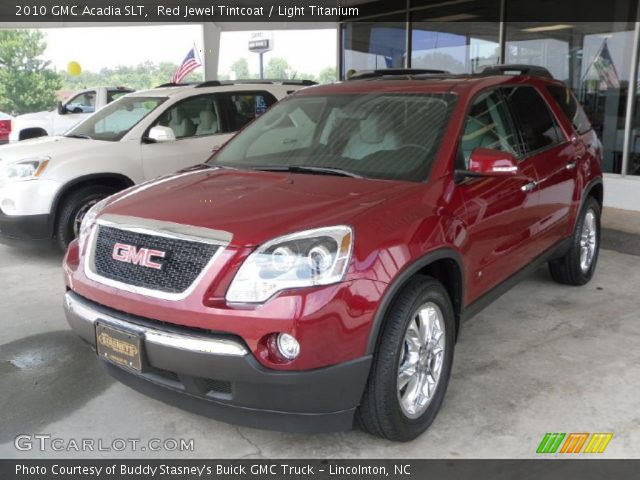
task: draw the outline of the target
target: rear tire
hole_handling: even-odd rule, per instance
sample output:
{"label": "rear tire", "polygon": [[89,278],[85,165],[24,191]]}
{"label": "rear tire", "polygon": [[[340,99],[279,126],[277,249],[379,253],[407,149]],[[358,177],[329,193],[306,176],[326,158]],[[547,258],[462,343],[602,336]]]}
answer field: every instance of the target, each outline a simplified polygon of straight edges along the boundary
{"label": "rear tire", "polygon": [[[357,413],[357,419],[360,426],[371,434],[397,441],[409,441],[423,433],[433,422],[443,402],[452,367],[455,338],[455,316],[451,302],[443,285],[432,277],[418,275],[408,282],[390,308],[379,345],[376,352],[367,386]],[[427,326],[424,335],[421,328],[422,324]]]}
{"label": "rear tire", "polygon": [[115,188],[102,185],[91,186],[83,187],[72,193],[65,199],[59,211],[56,227],[56,236],[58,244],[61,250],[65,251],[72,240],[76,238],[82,219],[89,209],[94,205],[103,199],[117,192]]}
{"label": "rear tire", "polygon": [[549,270],[552,277],[558,283],[577,286],[586,284],[593,277],[598,258],[600,243],[600,223],[601,209],[599,204],[594,197],[588,197],[579,215],[571,241],[571,246],[564,256],[549,262]]}

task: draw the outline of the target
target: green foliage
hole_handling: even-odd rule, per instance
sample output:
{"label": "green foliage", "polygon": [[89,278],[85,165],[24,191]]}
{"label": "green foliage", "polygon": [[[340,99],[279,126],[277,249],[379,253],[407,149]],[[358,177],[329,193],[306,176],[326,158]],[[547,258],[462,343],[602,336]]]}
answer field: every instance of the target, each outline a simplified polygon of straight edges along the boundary
{"label": "green foliage", "polygon": [[56,92],[62,87],[62,79],[53,69],[49,68],[50,62],[40,59],[46,48],[44,36],[41,32],[34,30],[0,30],[0,111],[16,115],[24,113],[48,109],[54,107],[56,103]]}
{"label": "green foliage", "polygon": [[337,72],[335,66],[329,66],[322,69],[319,73],[317,81],[322,84],[335,82],[337,79]]}
{"label": "green foliage", "polygon": [[[75,91],[98,86],[124,86],[139,90],[153,88],[161,84],[170,82],[173,74],[178,67],[177,65],[169,62],[163,62],[158,64],[148,61],[134,66],[117,66],[113,68],[103,68],[98,72],[84,71],[78,76],[72,76],[64,72],[64,89]],[[183,81],[188,82],[198,82],[203,81],[203,74],[201,69],[189,74]]]}
{"label": "green foliage", "polygon": [[247,79],[258,78],[259,75],[250,73],[248,60],[244,57],[241,57],[232,64],[230,69],[235,79]]}
{"label": "green foliage", "polygon": [[265,78],[280,79],[286,79],[293,78],[296,72],[292,71],[286,59],[279,57],[275,57],[268,60],[264,70],[264,74]]}

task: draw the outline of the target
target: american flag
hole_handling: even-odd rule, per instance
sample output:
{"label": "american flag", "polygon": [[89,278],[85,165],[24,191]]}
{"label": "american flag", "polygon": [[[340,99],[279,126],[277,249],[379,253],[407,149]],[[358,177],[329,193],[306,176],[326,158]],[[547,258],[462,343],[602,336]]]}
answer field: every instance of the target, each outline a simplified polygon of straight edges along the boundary
{"label": "american flag", "polygon": [[197,68],[201,65],[196,53],[195,47],[188,52],[182,63],[177,69],[173,75],[171,82],[176,84],[181,82],[188,74]]}

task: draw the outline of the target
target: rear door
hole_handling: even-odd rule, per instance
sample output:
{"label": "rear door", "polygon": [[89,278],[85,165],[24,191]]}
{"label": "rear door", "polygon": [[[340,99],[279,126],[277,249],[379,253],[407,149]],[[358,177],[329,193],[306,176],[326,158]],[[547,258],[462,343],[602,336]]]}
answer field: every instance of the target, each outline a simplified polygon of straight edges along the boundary
{"label": "rear door", "polygon": [[524,157],[519,134],[507,106],[505,97],[499,88],[479,95],[474,101],[468,114],[460,144],[456,168],[466,170],[471,153],[478,147],[490,148],[509,152],[518,158],[522,175],[498,177],[470,178],[458,185],[465,200],[467,229],[469,236],[464,256],[468,259],[469,286],[467,299],[476,298],[501,282],[527,264],[530,259],[532,229],[536,222],[535,194],[525,187],[535,178],[535,172],[530,159]]}
{"label": "rear door", "polygon": [[537,207],[537,220],[533,230],[534,240],[531,245],[533,256],[540,255],[563,237],[567,228],[572,200],[576,184],[575,177],[577,157],[582,146],[577,142],[572,144],[563,132],[548,105],[536,88],[532,86],[519,86],[503,90],[521,134],[526,157],[535,169],[536,177],[535,191]]}

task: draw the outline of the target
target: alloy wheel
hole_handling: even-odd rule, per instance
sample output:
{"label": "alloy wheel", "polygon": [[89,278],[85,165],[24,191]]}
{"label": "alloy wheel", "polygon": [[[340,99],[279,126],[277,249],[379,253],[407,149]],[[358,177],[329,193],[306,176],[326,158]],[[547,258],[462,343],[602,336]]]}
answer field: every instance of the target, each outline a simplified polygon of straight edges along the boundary
{"label": "alloy wheel", "polygon": [[417,309],[406,330],[399,360],[397,379],[397,395],[403,413],[409,418],[418,418],[424,413],[435,394],[441,375],[445,351],[445,327],[442,311],[434,302],[428,302]]}

